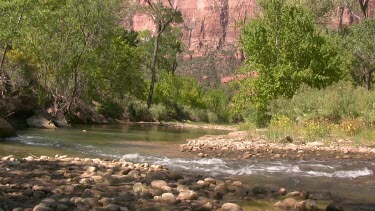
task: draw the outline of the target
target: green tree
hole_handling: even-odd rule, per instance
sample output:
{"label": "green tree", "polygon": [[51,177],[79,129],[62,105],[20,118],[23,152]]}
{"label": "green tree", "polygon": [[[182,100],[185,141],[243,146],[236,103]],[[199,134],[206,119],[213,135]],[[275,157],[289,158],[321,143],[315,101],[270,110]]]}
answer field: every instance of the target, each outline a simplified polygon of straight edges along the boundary
{"label": "green tree", "polygon": [[[183,51],[183,44],[181,40],[182,36],[182,33],[180,29],[176,27],[171,27],[169,26],[162,35],[159,39],[159,47],[157,56],[156,61],[156,66],[160,73],[166,71],[164,72],[169,72],[173,73],[176,71],[178,64],[178,54]],[[152,36],[151,32],[146,30],[140,33],[140,39],[144,41],[142,41],[139,46],[143,48],[146,55],[144,56],[147,58],[153,58],[153,53],[155,38],[155,36]],[[146,65],[148,69],[151,69],[151,61],[147,61],[145,65]]]}
{"label": "green tree", "polygon": [[341,78],[345,69],[343,59],[331,39],[317,30],[311,13],[297,4],[289,4],[284,0],[273,0],[269,1],[260,1],[259,5],[262,10],[262,14],[251,20],[243,29],[241,40],[247,59],[245,63],[244,71],[252,71],[256,70],[259,75],[255,78],[246,80],[243,83],[246,94],[257,111],[257,124],[262,127],[267,121],[267,107],[270,101],[278,97],[292,97],[301,84],[306,84],[313,87],[321,88],[333,83]]}
{"label": "green tree", "polygon": [[3,86],[7,76],[4,70],[4,65],[6,60],[7,54],[10,51],[23,35],[23,30],[27,24],[22,24],[25,22],[25,18],[27,22],[34,10],[39,4],[39,2],[35,0],[5,0],[0,3],[0,14],[1,18],[0,25],[0,48],[2,51],[0,59],[0,86],[1,96],[3,96],[5,91]]}
{"label": "green tree", "polygon": [[75,105],[77,100],[83,99],[89,102],[93,99],[101,101],[110,100],[121,100],[131,95],[141,96],[145,85],[141,73],[141,62],[142,54],[141,49],[136,46],[135,33],[125,32],[122,26],[118,25],[118,18],[117,13],[122,1],[116,0],[65,0],[63,1],[50,1],[37,7],[37,11],[33,14],[20,42],[16,47],[22,52],[32,58],[33,64],[37,69],[36,73],[38,81],[38,91],[41,101],[52,98],[59,99],[57,108],[69,113]]}
{"label": "green tree", "polygon": [[153,53],[151,65],[151,81],[150,86],[147,103],[148,108],[150,108],[152,103],[153,94],[156,80],[156,75],[157,61],[159,50],[159,44],[160,38],[163,33],[171,24],[177,24],[182,22],[182,15],[180,11],[175,7],[173,5],[172,1],[170,0],[167,1],[168,5],[164,5],[161,0],[152,1],[154,0],[145,0],[148,6],[145,8],[147,13],[150,14],[154,22],[155,29],[154,40]]}
{"label": "green tree", "polygon": [[27,38],[23,44],[23,50],[31,55],[37,60],[39,72],[38,73],[43,90],[54,90],[51,92],[63,96],[67,99],[63,107],[65,111],[70,111],[75,99],[85,92],[87,82],[95,69],[93,66],[98,58],[98,54],[110,44],[116,19],[113,12],[118,5],[116,0],[107,1],[105,2],[97,0],[66,0],[64,1],[51,1],[43,7],[39,7],[39,12],[34,15],[33,27],[29,27],[27,34]]}
{"label": "green tree", "polygon": [[358,24],[342,30],[339,39],[347,50],[352,54],[355,60],[352,70],[354,77],[360,79],[367,90],[371,90],[372,75],[375,70],[375,19],[367,19]]}

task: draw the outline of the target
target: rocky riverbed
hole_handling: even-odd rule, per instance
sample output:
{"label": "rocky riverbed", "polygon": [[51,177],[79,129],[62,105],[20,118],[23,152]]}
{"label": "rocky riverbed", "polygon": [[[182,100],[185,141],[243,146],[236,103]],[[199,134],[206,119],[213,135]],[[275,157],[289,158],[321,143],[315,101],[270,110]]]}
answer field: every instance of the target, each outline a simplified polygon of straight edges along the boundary
{"label": "rocky riverbed", "polygon": [[344,159],[374,159],[375,155],[375,148],[363,147],[356,147],[344,140],[338,140],[333,143],[326,143],[317,141],[304,143],[294,143],[292,137],[286,137],[278,141],[272,141],[259,137],[249,137],[248,133],[244,131],[235,131],[237,132],[232,132],[227,135],[205,136],[197,139],[187,140],[187,143],[180,146],[180,150],[183,152],[187,152],[199,155],[201,157],[223,157],[239,159],[264,158],[269,159],[317,159],[321,158]]}
{"label": "rocky riverbed", "polygon": [[[230,211],[247,210],[320,210],[326,208],[321,206],[318,199],[304,190],[294,191],[278,187],[247,186],[238,181],[227,179],[220,179],[184,173],[173,172],[160,165],[150,165],[146,163],[131,163],[124,160],[93,159],[87,158],[75,158],[57,155],[53,158],[45,156],[37,157],[31,155],[25,158],[17,159],[12,156],[3,157],[0,162],[0,210],[12,210],[16,211],[27,210],[39,211],[58,210],[202,210],[226,210]],[[267,208],[249,208],[248,204],[260,199],[271,205]]]}

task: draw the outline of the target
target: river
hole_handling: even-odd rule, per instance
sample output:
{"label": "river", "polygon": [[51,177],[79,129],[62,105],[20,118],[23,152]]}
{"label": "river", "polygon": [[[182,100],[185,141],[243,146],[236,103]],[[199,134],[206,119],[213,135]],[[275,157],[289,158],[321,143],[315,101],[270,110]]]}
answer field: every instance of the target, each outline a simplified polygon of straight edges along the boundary
{"label": "river", "polygon": [[144,162],[163,165],[173,170],[216,177],[229,177],[238,179],[245,183],[256,185],[280,186],[291,190],[306,189],[313,191],[329,192],[339,199],[346,202],[375,203],[375,159],[366,161],[346,160],[297,160],[293,161],[287,160],[272,161],[255,159],[239,161],[215,158],[197,158],[179,151],[178,145],[184,143],[186,139],[195,138],[205,135],[216,135],[228,133],[224,131],[144,125],[113,125],[111,126],[78,126],[73,128],[50,130],[29,129],[18,132],[18,137],[7,139],[0,141],[0,156],[12,154],[18,157],[25,157],[31,154],[37,156],[43,155],[52,156],[57,154],[62,155],[85,157],[94,157],[122,159],[133,162]]}

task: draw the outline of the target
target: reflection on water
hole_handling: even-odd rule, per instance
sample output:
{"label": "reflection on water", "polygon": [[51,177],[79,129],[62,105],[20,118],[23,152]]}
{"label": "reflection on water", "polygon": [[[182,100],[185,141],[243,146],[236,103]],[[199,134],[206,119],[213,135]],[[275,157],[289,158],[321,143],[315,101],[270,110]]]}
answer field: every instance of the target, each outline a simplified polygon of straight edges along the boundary
{"label": "reflection on water", "polygon": [[162,155],[177,156],[176,147],[177,144],[184,143],[186,139],[195,138],[209,134],[214,135],[227,133],[225,131],[193,129],[187,128],[183,129],[179,128],[141,125],[113,125],[109,126],[78,126],[73,128],[63,129],[49,130],[31,129],[18,132],[18,137],[7,139],[0,141],[0,156],[8,155],[11,153],[16,156],[21,157],[27,156],[30,153],[37,156],[44,155],[53,156],[56,154],[65,154],[71,156],[80,156],[95,157],[99,156],[106,157],[120,157],[125,154],[130,153],[140,153],[148,155]]}

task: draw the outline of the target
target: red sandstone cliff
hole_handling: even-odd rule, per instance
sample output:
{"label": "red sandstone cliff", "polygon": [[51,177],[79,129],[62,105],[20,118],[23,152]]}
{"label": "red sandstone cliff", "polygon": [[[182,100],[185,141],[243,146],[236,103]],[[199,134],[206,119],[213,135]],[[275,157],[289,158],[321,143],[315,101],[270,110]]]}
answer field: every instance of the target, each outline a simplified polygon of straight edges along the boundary
{"label": "red sandstone cliff", "polygon": [[[238,24],[243,23],[248,19],[254,16],[257,9],[256,0],[171,0],[183,14],[184,22],[180,27],[183,33],[183,41],[185,45],[185,51],[183,57],[182,67],[179,67],[181,73],[192,75],[197,75],[205,80],[215,77],[217,80],[233,72],[234,67],[239,64],[243,57],[242,53],[237,48],[239,35],[241,30]],[[358,21],[360,14],[354,14],[348,8],[342,7],[337,9],[337,16],[332,18],[330,25],[338,26],[339,25],[348,25]],[[135,14],[128,24],[132,29],[137,31],[146,29],[153,30],[154,26],[152,20],[149,16],[145,15]],[[375,7],[375,0],[370,0],[368,15],[370,16],[374,15]],[[188,61],[193,58],[205,58],[198,62]],[[215,76],[209,76],[214,71]],[[208,71],[208,67],[214,70]],[[137,1],[142,4],[142,0]]]}
{"label": "red sandstone cliff", "polygon": [[[193,57],[198,57],[205,56],[210,51],[224,48],[228,45],[236,45],[241,28],[237,27],[238,23],[242,23],[253,15],[256,9],[255,0],[173,0],[174,3],[183,14],[184,22],[181,26],[186,52],[185,58],[188,58],[190,54]],[[131,22],[132,29],[136,30],[153,29],[153,23],[150,17],[138,14],[134,16]]]}

